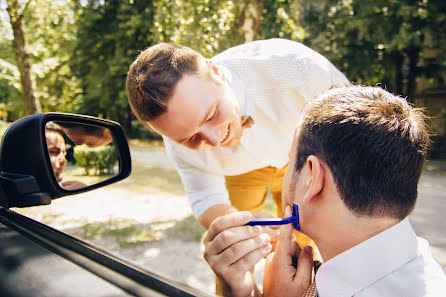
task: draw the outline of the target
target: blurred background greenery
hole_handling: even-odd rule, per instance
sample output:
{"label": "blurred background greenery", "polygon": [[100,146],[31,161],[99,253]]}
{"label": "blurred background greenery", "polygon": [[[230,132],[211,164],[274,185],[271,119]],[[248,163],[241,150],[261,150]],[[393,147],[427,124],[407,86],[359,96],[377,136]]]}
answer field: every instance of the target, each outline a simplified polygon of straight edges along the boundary
{"label": "blurred background greenery", "polygon": [[279,37],[299,41],[326,56],[354,82],[369,85],[378,85],[403,96],[416,105],[427,107],[435,140],[431,157],[446,157],[446,0],[318,0],[245,0],[241,1],[219,0],[79,0],[0,0],[0,118],[8,123],[31,113],[53,111],[86,114],[119,121],[131,138],[149,139],[159,137],[139,125],[128,104],[125,89],[125,79],[129,66],[141,50],[159,42],[174,42],[189,46],[206,56],[210,57],[230,47],[253,40]]}

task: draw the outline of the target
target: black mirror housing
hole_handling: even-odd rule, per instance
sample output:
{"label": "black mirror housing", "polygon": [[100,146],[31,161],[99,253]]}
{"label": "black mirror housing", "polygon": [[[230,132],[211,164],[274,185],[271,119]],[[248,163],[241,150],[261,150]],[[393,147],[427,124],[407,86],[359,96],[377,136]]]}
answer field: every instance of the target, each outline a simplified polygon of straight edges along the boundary
{"label": "black mirror housing", "polygon": [[[92,190],[121,180],[129,176],[131,171],[131,158],[127,139],[121,126],[117,123],[112,121],[89,116],[63,113],[41,113],[20,119],[9,126],[2,139],[0,151],[0,205],[6,208],[13,207],[24,207],[38,205],[50,204],[51,199],[59,198],[64,196],[76,194]],[[113,177],[79,189],[67,190],[59,185],[54,175],[48,152],[45,136],[45,125],[49,122],[68,122],[76,124],[97,126],[109,129],[113,138],[113,143],[117,151],[119,164],[119,172]]]}

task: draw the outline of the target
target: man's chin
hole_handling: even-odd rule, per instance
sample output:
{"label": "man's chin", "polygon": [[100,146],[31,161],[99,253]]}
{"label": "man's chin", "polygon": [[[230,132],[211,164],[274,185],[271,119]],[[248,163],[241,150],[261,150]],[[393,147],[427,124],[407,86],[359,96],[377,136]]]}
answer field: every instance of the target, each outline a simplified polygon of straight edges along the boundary
{"label": "man's chin", "polygon": [[56,175],[55,177],[57,182],[60,183],[62,180],[63,179],[61,175]]}
{"label": "man's chin", "polygon": [[240,138],[236,138],[238,139],[232,139],[228,141],[224,144],[221,144],[222,147],[233,147],[239,144],[240,140]]}

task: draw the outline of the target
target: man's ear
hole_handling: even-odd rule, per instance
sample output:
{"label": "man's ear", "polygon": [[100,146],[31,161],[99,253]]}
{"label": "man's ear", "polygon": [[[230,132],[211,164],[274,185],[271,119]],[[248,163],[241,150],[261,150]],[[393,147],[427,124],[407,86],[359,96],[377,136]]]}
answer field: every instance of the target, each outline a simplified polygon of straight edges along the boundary
{"label": "man's ear", "polygon": [[211,76],[218,81],[226,82],[226,78],[222,70],[209,59],[206,59],[206,64],[210,70],[211,72]]}
{"label": "man's ear", "polygon": [[326,171],[323,165],[321,160],[317,157],[311,154],[307,159],[305,164],[308,174],[304,178],[309,178],[305,181],[307,190],[303,200],[308,201],[312,199],[322,192],[326,182],[326,176],[325,178]]}

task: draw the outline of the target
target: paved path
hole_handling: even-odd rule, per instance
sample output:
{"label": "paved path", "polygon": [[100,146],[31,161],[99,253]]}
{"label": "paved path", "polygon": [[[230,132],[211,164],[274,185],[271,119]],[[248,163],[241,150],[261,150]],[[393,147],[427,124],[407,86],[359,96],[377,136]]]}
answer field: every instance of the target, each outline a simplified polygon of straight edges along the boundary
{"label": "paved path", "polygon": [[430,242],[434,256],[442,265],[446,267],[446,181],[446,162],[428,162],[426,164],[435,163],[437,168],[431,172],[426,169],[423,173],[419,183],[417,204],[413,212],[410,216],[410,219],[418,236],[425,238]]}

